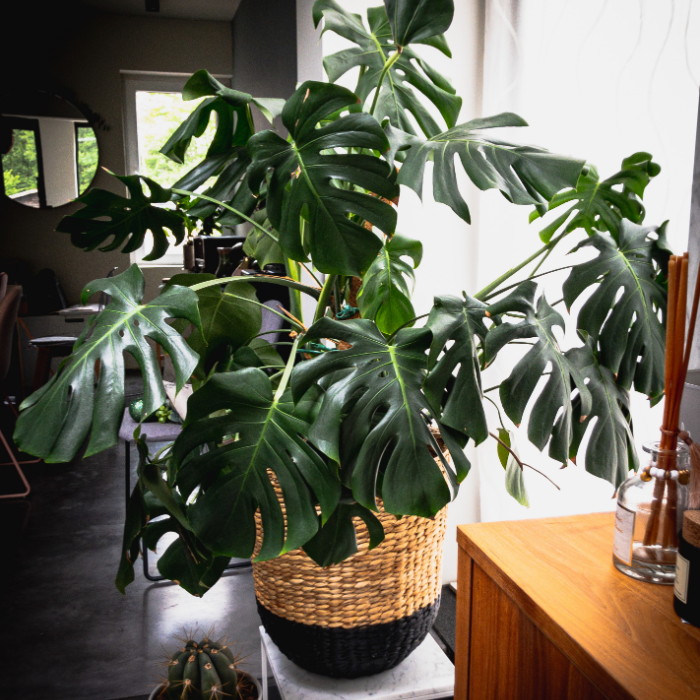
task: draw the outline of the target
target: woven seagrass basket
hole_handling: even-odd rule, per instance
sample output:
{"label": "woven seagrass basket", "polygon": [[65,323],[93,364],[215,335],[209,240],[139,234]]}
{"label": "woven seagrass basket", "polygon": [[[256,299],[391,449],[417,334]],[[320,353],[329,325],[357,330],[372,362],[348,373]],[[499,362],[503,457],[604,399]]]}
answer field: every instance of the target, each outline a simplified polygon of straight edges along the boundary
{"label": "woven seagrass basket", "polygon": [[[385,530],[385,540],[372,551],[368,551],[369,538],[367,528],[360,519],[354,518],[359,552],[342,563],[323,569],[299,549],[273,560],[252,564],[258,610],[265,629],[275,643],[288,658],[306,670],[326,676],[349,678],[371,675],[394,667],[407,657],[426,637],[436,617],[440,601],[442,552],[446,527],[447,507],[432,520],[408,515],[400,519],[380,509],[378,516]],[[261,532],[258,519],[258,543],[260,547]]]}

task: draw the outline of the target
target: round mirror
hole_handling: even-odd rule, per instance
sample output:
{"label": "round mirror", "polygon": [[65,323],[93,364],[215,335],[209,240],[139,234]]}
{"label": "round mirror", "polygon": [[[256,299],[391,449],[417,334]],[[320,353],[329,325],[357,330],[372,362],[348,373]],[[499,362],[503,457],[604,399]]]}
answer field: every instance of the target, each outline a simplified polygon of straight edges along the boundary
{"label": "round mirror", "polygon": [[0,98],[0,157],[4,195],[18,203],[33,208],[53,208],[62,206],[85,192],[96,174],[98,163],[98,149],[96,135],[85,116],[71,103],[47,92],[38,91],[8,94]]}

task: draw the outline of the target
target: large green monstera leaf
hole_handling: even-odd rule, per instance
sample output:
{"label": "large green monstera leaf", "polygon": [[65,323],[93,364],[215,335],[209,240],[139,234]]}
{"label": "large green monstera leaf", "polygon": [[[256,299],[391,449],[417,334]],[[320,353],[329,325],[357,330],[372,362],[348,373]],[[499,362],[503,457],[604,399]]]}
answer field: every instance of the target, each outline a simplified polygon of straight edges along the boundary
{"label": "large green monstera leaf", "polygon": [[[312,11],[316,25],[325,18],[324,31],[332,31],[356,44],[353,48],[343,50],[324,59],[324,66],[330,82],[335,82],[351,69],[360,66],[361,72],[356,91],[363,103],[376,88],[384,69],[388,64],[373,113],[380,122],[388,117],[394,125],[413,135],[414,129],[409,113],[426,136],[434,136],[443,130],[423,104],[414,90],[431,102],[441,115],[448,129],[455,125],[462,103],[449,81],[435,70],[409,47],[408,43],[421,43],[433,45],[447,55],[451,55],[445,39],[437,29],[442,26],[448,27],[452,19],[453,9],[451,1],[438,3],[451,8],[452,12],[445,12],[445,8],[434,8],[435,2],[431,2],[429,11],[427,2],[411,3],[401,2],[393,3],[389,17],[384,7],[368,8],[368,30],[359,15],[346,11],[334,0],[317,0]],[[396,54],[398,40],[394,41],[393,30],[398,31],[403,49],[400,54]],[[430,22],[421,21],[423,13],[430,16]]]}
{"label": "large green monstera leaf", "polygon": [[657,280],[658,271],[654,264],[655,257],[666,250],[665,227],[643,227],[623,219],[620,224],[617,244],[611,235],[595,233],[577,246],[574,250],[593,247],[599,254],[593,259],[573,267],[563,286],[565,303],[569,309],[580,295],[591,288],[592,292],[578,314],[577,328],[585,332],[598,347],[602,364],[616,374],[618,383],[628,390],[633,385],[637,390],[652,398],[660,397],[664,388],[665,328],[658,315],[666,310],[666,292]]}
{"label": "large green monstera leaf", "polygon": [[495,116],[472,120],[428,139],[410,135],[390,125],[385,128],[391,145],[389,160],[401,150],[408,148],[404,163],[399,172],[398,183],[411,187],[421,198],[423,193],[423,181],[426,161],[433,160],[433,196],[436,201],[446,204],[467,223],[471,222],[469,208],[458,187],[455,162],[457,156],[465,172],[481,191],[496,187],[511,202],[522,205],[546,205],[560,189],[576,186],[584,161],[572,157],[558,155],[537,147],[516,145],[497,138],[487,136],[481,131],[488,128],[528,126],[522,118],[512,113],[504,113]]}
{"label": "large green monstera leaf", "polygon": [[424,390],[433,408],[441,417],[441,422],[471,438],[478,444],[489,436],[483,405],[480,365],[477,343],[484,340],[487,330],[484,324],[486,305],[466,295],[464,299],[452,296],[436,297],[426,325],[434,333],[428,359],[429,372],[424,384]]}
{"label": "large green monstera leaf", "polygon": [[639,224],[644,220],[645,210],[641,199],[650,180],[660,172],[660,167],[652,161],[652,155],[640,151],[623,160],[621,171],[601,182],[596,168],[589,164],[585,166],[574,189],[555,194],[548,207],[538,207],[530,216],[531,223],[545,213],[568,203],[574,203],[565,212],[541,230],[540,237],[546,244],[563,227],[563,232],[570,232],[582,227],[591,236],[597,231],[610,231],[615,237],[623,218]]}
{"label": "large green monstera leaf", "polygon": [[[144,278],[138,266],[134,265],[121,275],[92,282],[82,291],[83,304],[96,292],[104,292],[111,296],[111,301],[76,342],[73,352],[47,384],[23,401],[14,436],[15,442],[19,449],[49,462],[68,462],[74,457],[90,432],[86,456],[92,455],[116,444],[125,404],[124,393],[124,352],[128,352],[138,361],[143,377],[145,415],[151,414],[165,402],[166,397],[157,360],[147,337],[161,345],[173,361],[178,390],[188,381],[199,359],[182,337],[165,321],[172,318],[185,319],[200,328],[196,294],[189,289],[174,286],[149,303],[141,304],[145,286]],[[99,378],[96,378],[96,364],[99,360]]]}
{"label": "large green monstera leaf", "polygon": [[[176,485],[186,500],[196,488],[201,488],[189,510],[189,520],[197,537],[216,555],[250,557],[254,550],[256,533],[255,512],[259,509],[264,533],[263,544],[256,560],[263,561],[299,547],[314,536],[319,526],[315,505],[320,504],[322,523],[330,517],[340,498],[340,482],[322,458],[303,438],[308,429],[308,412],[312,408],[314,396],[294,407],[290,391],[274,393],[269,377],[261,369],[248,368],[216,375],[190,397],[186,424],[173,449],[174,466],[177,470]],[[268,473],[273,472],[282,491],[287,517],[286,529],[282,511]],[[198,448],[209,444],[209,451],[200,453]]]}
{"label": "large green monstera leaf", "polygon": [[363,227],[362,221],[368,221],[387,234],[393,234],[396,223],[396,212],[390,204],[351,187],[356,186],[390,200],[399,195],[399,189],[393,178],[394,172],[386,162],[373,155],[335,152],[334,149],[367,149],[385,152],[389,146],[383,131],[375,119],[367,114],[350,114],[323,126],[317,125],[337,111],[357,103],[357,95],[339,86],[309,81],[298,88],[286,104],[281,118],[290,135],[290,143],[271,131],[259,132],[250,139],[248,147],[252,160],[248,175],[251,188],[257,195],[270,169],[267,196],[267,214],[274,227],[279,231],[279,244],[290,258],[301,261],[307,259],[302,233],[302,217],[308,221],[308,247],[315,265],[321,272],[360,275],[367,269],[381,248],[381,241],[374,233]]}
{"label": "large green monstera leaf", "polygon": [[[413,319],[416,315],[410,298],[415,278],[413,270],[418,267],[422,258],[422,245],[419,241],[396,234],[385,243],[378,256],[372,263],[364,277],[362,286],[357,296],[358,305],[363,318],[374,320],[380,331],[390,335]],[[404,258],[409,258],[414,264],[407,262]]]}
{"label": "large green monstera leaf", "polygon": [[[128,176],[114,176],[128,188],[130,199],[106,190],[93,188],[75,200],[85,206],[72,214],[63,217],[56,228],[57,232],[70,233],[72,245],[90,252],[99,247],[103,251],[111,251],[120,248],[122,253],[130,253],[139,249],[144,243],[146,233],[150,231],[153,237],[153,249],[143,259],[148,261],[160,258],[167,250],[171,241],[166,230],[171,232],[172,240],[178,244],[183,241],[185,234],[184,216],[175,210],[153,205],[169,202],[172,196],[171,190],[162,187],[152,180],[138,175]],[[143,183],[150,189],[150,194],[144,194]]]}
{"label": "large green monstera leaf", "polygon": [[351,343],[350,349],[325,353],[315,359],[298,364],[292,375],[292,387],[295,399],[300,400],[314,383],[324,379],[325,394],[315,421],[309,433],[309,439],[332,459],[340,463],[342,481],[352,489],[354,498],[365,507],[376,510],[376,498],[382,498],[387,512],[432,517],[446,505],[469,470],[469,465],[452,432],[438,423],[443,438],[452,456],[454,467],[443,459],[442,463],[450,485],[434,460],[434,455],[441,453],[428,426],[436,415],[421,389],[426,370],[426,355],[432,335],[429,329],[402,329],[389,342],[373,323],[365,318],[341,322],[324,318],[312,326],[305,336],[306,340],[334,339]]}
{"label": "large green monstera leaf", "polygon": [[[565,328],[564,320],[548,303],[544,296],[540,297],[535,308],[534,299],[537,287],[534,282],[524,282],[511,295],[489,307],[488,312],[493,316],[511,311],[524,312],[526,316],[522,322],[515,324],[504,322],[489,331],[485,341],[486,364],[491,362],[499,350],[512,341],[530,338],[536,339],[535,344],[516,365],[510,375],[500,386],[500,399],[506,414],[517,425],[521,424],[524,412],[548,366],[551,365],[551,373],[540,395],[535,399],[529,419],[528,437],[535,446],[542,450],[552,436],[550,455],[565,462],[573,436],[573,413],[572,394],[573,388],[577,389],[581,398],[581,416],[587,416],[591,409],[591,395],[579,370],[562,352],[553,331],[554,327]],[[560,428],[554,435],[553,430],[558,412],[563,409]]]}
{"label": "large green monstera leaf", "polygon": [[[592,397],[592,407],[587,416],[582,413],[580,395],[573,398],[573,438],[569,450],[569,458],[575,461],[583,438],[589,430],[590,435],[585,457],[585,466],[587,471],[610,482],[616,487],[626,479],[630,469],[637,470],[638,462],[631,427],[629,392],[617,383],[612,372],[601,364],[588,341],[584,347],[572,349],[566,352],[567,359],[576,367],[587,382],[587,387]],[[566,427],[560,417],[554,428],[555,435]],[[559,453],[553,457],[560,458]]]}
{"label": "large green monstera leaf", "polygon": [[[257,106],[270,122],[280,114],[285,101],[278,99],[259,99],[224,86],[204,69],[192,74],[183,90],[183,100],[193,100],[205,97],[172,135],[160,152],[175,162],[183,163],[185,154],[193,138],[200,137],[206,129],[213,113],[217,114],[217,123],[215,135],[205,158],[172,186],[177,189],[192,190],[200,186],[211,177],[217,176],[216,182],[202,194],[224,202],[230,202],[232,207],[248,216],[254,208],[257,200],[250,191],[245,180],[245,175],[250,159],[245,146],[254,132],[251,105]],[[203,218],[217,210],[217,204],[201,199],[188,213]],[[227,225],[242,223],[243,219],[232,220],[231,213],[227,211]]]}

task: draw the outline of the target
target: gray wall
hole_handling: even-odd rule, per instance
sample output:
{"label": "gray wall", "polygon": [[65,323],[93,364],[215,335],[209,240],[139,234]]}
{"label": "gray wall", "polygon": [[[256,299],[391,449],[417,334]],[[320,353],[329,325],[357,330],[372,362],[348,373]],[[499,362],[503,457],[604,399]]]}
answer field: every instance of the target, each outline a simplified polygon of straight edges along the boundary
{"label": "gray wall", "polygon": [[[288,98],[296,88],[297,75],[296,3],[292,0],[242,0],[232,24],[233,64],[233,87],[256,97],[267,97]],[[260,115],[256,113],[255,120],[258,129],[270,128],[268,122]]]}
{"label": "gray wall", "polygon": [[[130,16],[100,15],[81,11],[65,23],[49,13],[43,31],[37,28],[32,48],[18,46],[13,58],[9,51],[3,56],[4,88],[9,90],[8,84],[15,75],[19,87],[46,84],[47,78],[73,92],[78,99],[104,118],[110,131],[97,130],[101,166],[119,174],[125,173],[124,136],[122,122],[122,95],[120,70],[129,70],[188,73],[204,67],[213,73],[231,74],[232,39],[229,22],[197,21]],[[119,266],[121,272],[129,265],[129,257],[119,252],[103,253],[98,251],[86,253],[72,246],[67,235],[54,233],[55,226],[62,216],[76,209],[72,203],[51,211],[29,209],[0,197],[0,258],[21,258],[30,262],[33,273],[47,266],[56,272],[70,303],[76,303],[84,285],[93,279],[103,277],[112,266]],[[147,295],[155,295],[160,279],[173,273],[175,268],[151,268],[146,271],[148,284]],[[120,191],[113,178],[100,169],[94,186]],[[19,54],[24,62],[21,73],[13,73],[14,68],[11,64]]]}

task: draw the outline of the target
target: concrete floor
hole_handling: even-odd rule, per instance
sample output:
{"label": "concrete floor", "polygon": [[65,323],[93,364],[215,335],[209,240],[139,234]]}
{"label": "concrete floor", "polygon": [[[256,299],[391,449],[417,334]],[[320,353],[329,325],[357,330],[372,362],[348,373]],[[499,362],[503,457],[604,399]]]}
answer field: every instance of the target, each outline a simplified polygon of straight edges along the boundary
{"label": "concrete floor", "polygon": [[[135,579],[123,597],[113,584],[120,556],[124,510],[124,449],[122,444],[97,456],[66,465],[32,465],[25,468],[34,492],[26,502],[0,502],[1,547],[0,606],[4,644],[0,662],[0,698],[11,700],[109,700],[147,697],[163,672],[164,649],[173,647],[183,629],[198,626],[205,631],[215,625],[217,635],[226,635],[247,658],[244,669],[259,677],[261,670],[258,625],[251,570],[227,574],[203,599],[194,598],[174,584],[147,582],[138,566]],[[3,467],[2,487],[5,492],[12,486]],[[138,392],[138,385],[131,381],[132,393]]]}
{"label": "concrete floor", "polygon": [[[7,700],[145,700],[163,673],[164,650],[173,648],[185,628],[198,627],[205,631],[214,626],[218,635],[226,635],[247,658],[244,670],[261,677],[260,640],[251,569],[228,573],[201,599],[194,598],[172,583],[151,583],[143,577],[139,560],[135,579],[123,597],[113,584],[120,556],[124,511],[124,447],[122,443],[104,453],[66,465],[37,464],[24,467],[33,490],[27,501],[0,501],[0,615],[3,649],[0,659],[0,698]],[[449,628],[454,626],[454,612],[447,605],[435,627],[442,626],[437,638],[449,656]],[[9,468],[0,470],[0,490],[7,493],[14,485]],[[140,394],[140,377],[132,375],[127,380],[127,394],[132,397]],[[1,414],[2,428],[9,437],[11,428]],[[269,700],[280,700],[273,683]],[[150,569],[155,574],[155,558],[150,556]],[[136,464],[136,453],[132,445],[132,466]]]}

